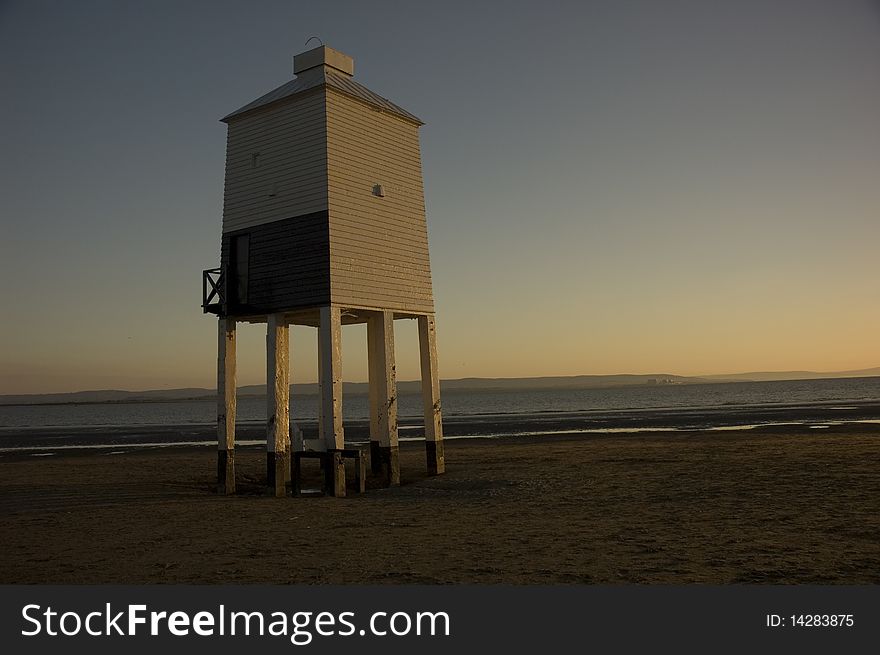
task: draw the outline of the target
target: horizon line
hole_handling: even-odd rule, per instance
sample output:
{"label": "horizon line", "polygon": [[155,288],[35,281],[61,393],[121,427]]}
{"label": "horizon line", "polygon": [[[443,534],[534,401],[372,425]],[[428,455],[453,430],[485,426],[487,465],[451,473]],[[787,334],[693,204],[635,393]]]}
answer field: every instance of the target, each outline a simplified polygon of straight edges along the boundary
{"label": "horizon line", "polygon": [[[807,374],[813,376],[860,377],[875,377],[870,374],[865,376],[849,375],[874,371],[880,376],[880,366],[829,371],[797,370],[783,370],[779,371],[757,370],[734,373],[707,373],[696,375],[685,375],[659,372],[647,373],[615,373],[599,374],[587,373],[568,375],[534,375],[517,377],[471,376],[456,378],[441,378],[441,382],[455,382],[471,380],[498,381],[589,378],[634,377],[665,377],[697,380],[711,378],[718,382],[722,382],[726,379],[733,381],[750,381],[733,379],[751,375],[784,375]],[[141,393],[157,391],[172,391],[189,389],[210,391],[213,387],[180,386],[180,387],[128,389],[116,388],[82,389],[74,391],[56,391],[13,393],[2,393],[0,397],[9,396],[26,396],[59,395],[106,392]],[[318,385],[318,380],[306,382],[291,382],[289,386],[302,385]],[[343,380],[343,384],[368,384],[368,380]],[[265,382],[238,384],[236,388],[252,386],[264,386]],[[397,380],[397,383],[421,383],[420,378],[411,380]],[[800,378],[789,378],[789,380],[795,380]]]}

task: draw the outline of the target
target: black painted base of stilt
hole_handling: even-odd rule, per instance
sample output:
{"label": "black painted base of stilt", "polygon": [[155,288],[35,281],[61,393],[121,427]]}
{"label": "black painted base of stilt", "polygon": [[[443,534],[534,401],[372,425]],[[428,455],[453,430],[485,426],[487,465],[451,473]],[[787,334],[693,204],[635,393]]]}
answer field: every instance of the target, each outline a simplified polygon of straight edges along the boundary
{"label": "black painted base of stilt", "polygon": [[443,441],[426,441],[426,450],[427,470],[429,475],[439,475],[445,473],[445,461]]}
{"label": "black painted base of stilt", "polygon": [[384,486],[400,486],[399,446],[379,446],[377,450],[379,466],[378,474],[381,479]]}
{"label": "black painted base of stilt", "polygon": [[235,469],[234,450],[218,450],[217,473],[217,493],[230,495],[235,493]]}
{"label": "black painted base of stilt", "polygon": [[290,474],[290,461],[288,452],[276,453],[278,452],[267,452],[267,493],[276,497],[282,497],[286,496],[286,483]]}
{"label": "black painted base of stilt", "polygon": [[370,463],[371,473],[375,475],[380,475],[382,471],[381,456],[380,450],[381,446],[379,440],[370,440]]}

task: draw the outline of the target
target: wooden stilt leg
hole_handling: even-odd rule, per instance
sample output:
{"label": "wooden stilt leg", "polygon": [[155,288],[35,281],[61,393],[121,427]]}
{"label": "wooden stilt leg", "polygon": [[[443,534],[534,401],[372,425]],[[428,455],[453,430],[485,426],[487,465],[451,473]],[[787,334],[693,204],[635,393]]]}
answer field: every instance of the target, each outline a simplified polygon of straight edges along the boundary
{"label": "wooden stilt leg", "polygon": [[370,422],[369,426],[370,442],[370,462],[371,472],[375,475],[380,475],[382,471],[379,430],[379,407],[378,392],[379,382],[377,378],[378,356],[375,345],[379,328],[378,322],[382,321],[380,312],[368,317],[367,326],[368,381],[369,409]]}
{"label": "wooden stilt leg", "polygon": [[[341,321],[340,307],[327,306],[320,308],[319,346],[320,426],[321,436],[328,451],[340,450],[344,449],[344,437],[342,415]],[[336,496],[345,496],[345,470],[341,455],[327,458],[327,468],[325,472],[325,489]]]}
{"label": "wooden stilt leg", "polygon": [[[370,380],[371,420],[375,413],[375,433],[378,443],[373,447],[371,438],[371,466],[374,472],[381,475],[386,486],[395,486],[400,484],[398,429],[398,419],[394,341],[393,311],[375,312],[368,322],[368,332],[370,340],[369,361],[371,372]],[[378,465],[373,458],[378,456]]]}
{"label": "wooden stilt leg", "polygon": [[234,319],[220,318],[218,325],[217,411],[218,460],[217,473],[217,492],[223,494],[235,494],[235,466],[234,457],[236,402],[236,323]]}
{"label": "wooden stilt leg", "polygon": [[423,315],[418,317],[420,352],[425,428],[427,468],[429,474],[436,475],[444,473],[445,469],[439,377],[437,363],[435,319],[433,315]]}
{"label": "wooden stilt leg", "polygon": [[267,482],[268,494],[283,498],[286,494],[286,483],[290,470],[289,407],[289,328],[282,314],[273,314],[268,316],[267,331]]}

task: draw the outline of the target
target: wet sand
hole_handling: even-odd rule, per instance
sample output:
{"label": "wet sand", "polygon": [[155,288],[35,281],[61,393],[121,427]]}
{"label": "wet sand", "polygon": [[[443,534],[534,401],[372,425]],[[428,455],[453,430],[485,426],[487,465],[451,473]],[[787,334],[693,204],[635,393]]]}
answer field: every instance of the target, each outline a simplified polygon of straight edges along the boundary
{"label": "wet sand", "polygon": [[448,474],[426,478],[421,444],[404,443],[401,452],[403,486],[340,499],[317,497],[277,499],[263,496],[265,453],[257,447],[237,450],[239,495],[226,498],[213,494],[216,452],[206,447],[95,451],[40,457],[21,455],[0,457],[0,538],[3,544],[0,583],[675,583],[880,583],[880,427],[844,425],[821,430],[779,427],[741,432],[618,435],[451,440],[446,444]]}

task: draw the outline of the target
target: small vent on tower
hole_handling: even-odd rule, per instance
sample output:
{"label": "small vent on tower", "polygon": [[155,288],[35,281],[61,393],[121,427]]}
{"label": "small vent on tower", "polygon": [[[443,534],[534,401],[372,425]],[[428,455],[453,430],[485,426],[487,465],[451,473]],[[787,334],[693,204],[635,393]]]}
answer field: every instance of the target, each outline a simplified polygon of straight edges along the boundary
{"label": "small vent on tower", "polygon": [[385,193],[384,186],[380,184],[374,184],[372,191],[373,195],[379,197],[385,197]]}

